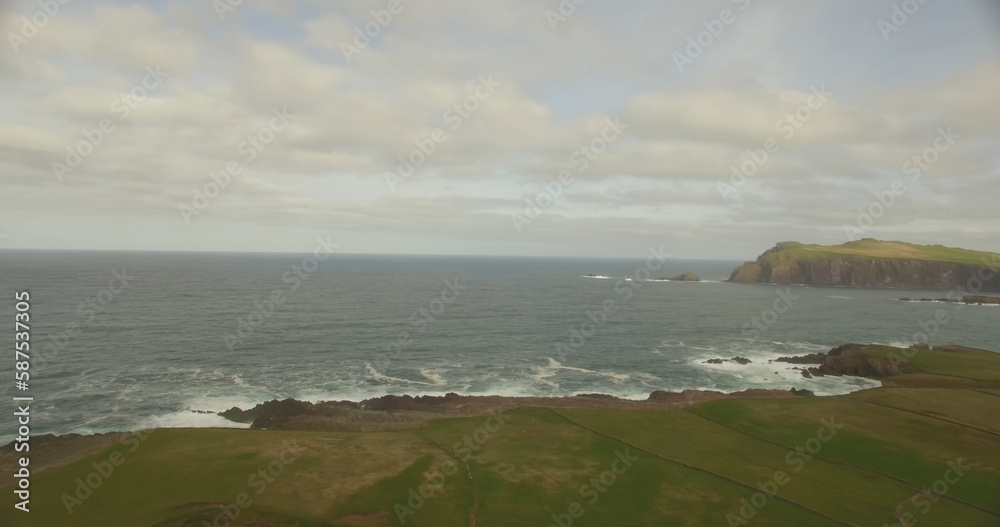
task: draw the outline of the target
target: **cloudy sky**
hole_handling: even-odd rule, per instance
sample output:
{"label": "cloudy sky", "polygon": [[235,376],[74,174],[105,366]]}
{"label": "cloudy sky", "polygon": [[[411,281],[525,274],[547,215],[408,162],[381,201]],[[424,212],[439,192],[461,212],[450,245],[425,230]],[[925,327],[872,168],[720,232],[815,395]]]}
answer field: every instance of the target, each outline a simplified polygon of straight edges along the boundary
{"label": "cloudy sky", "polygon": [[0,9],[0,248],[271,251],[310,251],[317,236],[331,236],[344,252],[582,256],[637,256],[661,244],[676,258],[750,259],[780,240],[838,244],[862,236],[1000,251],[1000,9],[990,0],[855,0],[784,2],[741,0],[668,2],[407,0],[317,2],[293,0],[71,1],[46,14],[35,0],[5,0]]}

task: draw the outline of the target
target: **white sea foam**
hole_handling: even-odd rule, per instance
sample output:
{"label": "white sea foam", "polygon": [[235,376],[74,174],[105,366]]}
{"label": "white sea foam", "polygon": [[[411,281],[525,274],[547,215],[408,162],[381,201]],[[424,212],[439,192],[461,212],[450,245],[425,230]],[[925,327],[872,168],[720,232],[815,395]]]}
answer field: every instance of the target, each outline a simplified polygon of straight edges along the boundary
{"label": "white sea foam", "polygon": [[137,429],[164,428],[205,428],[209,427],[220,428],[249,428],[251,423],[239,423],[231,421],[217,414],[207,414],[190,411],[179,411],[151,417],[139,422]]}
{"label": "white sea foam", "polygon": [[570,371],[587,374],[601,376],[609,378],[618,383],[628,380],[632,374],[627,374],[614,372],[598,371],[577,367],[567,366],[552,358],[546,357],[549,362],[548,366],[543,368],[542,379],[549,378],[556,375],[561,370]]}
{"label": "white sea foam", "polygon": [[431,382],[432,385],[438,386],[442,386],[447,384],[447,382],[440,372],[435,371],[427,369],[421,368],[419,371],[420,374]]}
{"label": "white sea foam", "polygon": [[431,383],[384,375],[376,370],[370,363],[365,363],[367,371],[371,379],[386,383],[400,383],[422,385],[431,386]]}
{"label": "white sea foam", "polygon": [[[709,358],[717,358],[706,355],[689,359],[688,364],[707,372],[718,381],[716,389],[728,393],[750,389],[777,389],[786,390],[792,387],[811,390],[818,395],[838,395],[882,385],[879,381],[857,377],[843,376],[826,376],[806,378],[801,375],[801,368],[809,366],[775,362],[769,362],[781,356],[788,355],[790,350],[797,348],[809,351],[830,348],[807,342],[760,341],[751,346],[741,346],[733,348],[728,352],[752,360],[749,364],[742,365],[735,362],[724,362],[720,364],[712,364],[704,362]],[[725,360],[731,357],[717,357]]]}

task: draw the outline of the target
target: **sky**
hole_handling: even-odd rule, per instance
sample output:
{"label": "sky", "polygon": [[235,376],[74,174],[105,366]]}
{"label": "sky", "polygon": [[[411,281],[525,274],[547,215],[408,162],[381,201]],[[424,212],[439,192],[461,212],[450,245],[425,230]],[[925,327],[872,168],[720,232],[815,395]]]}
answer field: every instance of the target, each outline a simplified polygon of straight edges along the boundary
{"label": "sky", "polygon": [[999,251],[1000,244],[1000,5],[990,0],[857,0],[778,2],[723,0],[688,2],[565,0],[399,0],[318,2],[303,0],[205,0],[168,2],[3,0],[0,11],[0,248],[121,250],[302,252],[312,250],[318,237],[336,241],[344,253],[637,257],[661,247],[676,258],[749,260],[778,241],[836,244],[867,237]]}

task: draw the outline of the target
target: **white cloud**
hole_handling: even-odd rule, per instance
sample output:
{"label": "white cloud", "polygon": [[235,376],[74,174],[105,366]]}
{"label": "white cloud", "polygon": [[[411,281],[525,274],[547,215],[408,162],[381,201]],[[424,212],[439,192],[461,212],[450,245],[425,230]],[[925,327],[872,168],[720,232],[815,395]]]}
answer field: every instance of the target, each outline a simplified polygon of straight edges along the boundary
{"label": "white cloud", "polygon": [[[212,233],[224,233],[232,225],[255,226],[268,234],[246,250],[286,248],[282,232],[336,226],[380,248],[404,235],[453,253],[492,239],[503,252],[534,252],[547,240],[555,254],[606,243],[616,248],[647,243],[653,233],[703,242],[706,256],[738,256],[726,237],[747,236],[758,245],[813,232],[809,241],[839,242],[841,224],[872,190],[898,176],[904,161],[928,148],[940,126],[963,135],[881,225],[890,235],[918,225],[961,245],[1000,235],[992,206],[984,201],[1000,137],[1000,62],[966,59],[977,45],[977,33],[940,43],[963,51],[964,66],[938,62],[892,61],[893,53],[917,53],[885,45],[879,38],[836,41],[837,30],[866,24],[874,9],[856,1],[836,8],[814,4],[791,7],[752,5],[684,75],[677,75],[670,54],[729,2],[682,7],[627,2],[614,11],[587,2],[553,32],[544,13],[556,4],[515,0],[485,3],[404,0],[404,8],[360,54],[345,62],[341,48],[381,5],[358,1],[329,5],[305,1],[248,3],[221,23],[208,5],[178,4],[163,8],[96,1],[65,10],[16,53],[0,53],[0,88],[10,95],[0,102],[0,219],[12,236],[4,246],[62,246],[66,236],[26,224],[56,215],[96,226],[114,217],[157,232],[165,248],[232,248],[214,235],[194,236],[177,209],[233,159],[244,170],[195,221]],[[508,216],[562,170],[573,168],[572,153],[598,136],[608,118],[626,124],[625,134],[584,170],[574,170],[575,181],[525,238],[517,236]],[[722,200],[716,185],[770,137],[781,145],[747,180],[740,207]],[[113,120],[116,129],[60,185],[50,167],[104,117]],[[437,127],[448,135],[410,179],[392,192],[382,177]],[[123,119],[113,112],[110,103],[142,81],[147,67],[160,65],[170,76]],[[237,147],[266,126],[275,108],[293,112],[295,121],[251,161]],[[502,84],[453,130],[444,113],[475,92],[480,76],[491,76]],[[907,81],[878,78],[839,50],[872,45],[871,55]],[[134,237],[110,234],[87,241],[95,248],[137,247]],[[812,101],[811,115],[787,137],[779,121]],[[0,31],[18,31],[22,10],[0,13]],[[945,22],[953,29],[977,15],[966,5]],[[834,94],[817,108],[812,88],[824,86]],[[15,235],[19,228],[38,239],[28,243]]]}

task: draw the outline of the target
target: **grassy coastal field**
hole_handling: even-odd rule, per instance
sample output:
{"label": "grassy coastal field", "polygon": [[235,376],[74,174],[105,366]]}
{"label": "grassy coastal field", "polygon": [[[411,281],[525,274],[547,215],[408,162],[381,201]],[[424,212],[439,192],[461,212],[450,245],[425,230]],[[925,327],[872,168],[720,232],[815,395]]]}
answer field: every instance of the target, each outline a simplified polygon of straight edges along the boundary
{"label": "grassy coastal field", "polygon": [[665,526],[744,525],[765,526],[1000,525],[1000,354],[966,349],[952,352],[874,347],[864,352],[880,360],[901,361],[921,371],[887,378],[884,387],[836,397],[799,397],[784,399],[725,399],[661,410],[525,407],[494,414],[436,419],[422,428],[381,432],[288,431],[223,429],[159,429],[124,437],[96,452],[33,474],[30,514],[13,510],[12,486],[3,488],[0,524],[22,526],[391,526]]}
{"label": "grassy coastal field", "polygon": [[827,246],[794,242],[784,242],[780,245],[785,249],[767,256],[772,265],[779,265],[792,261],[822,261],[845,257],[856,257],[952,263],[971,265],[982,265],[984,261],[995,261],[997,254],[979,251],[935,245],[918,245],[897,241],[884,241],[868,238],[833,246]]}

